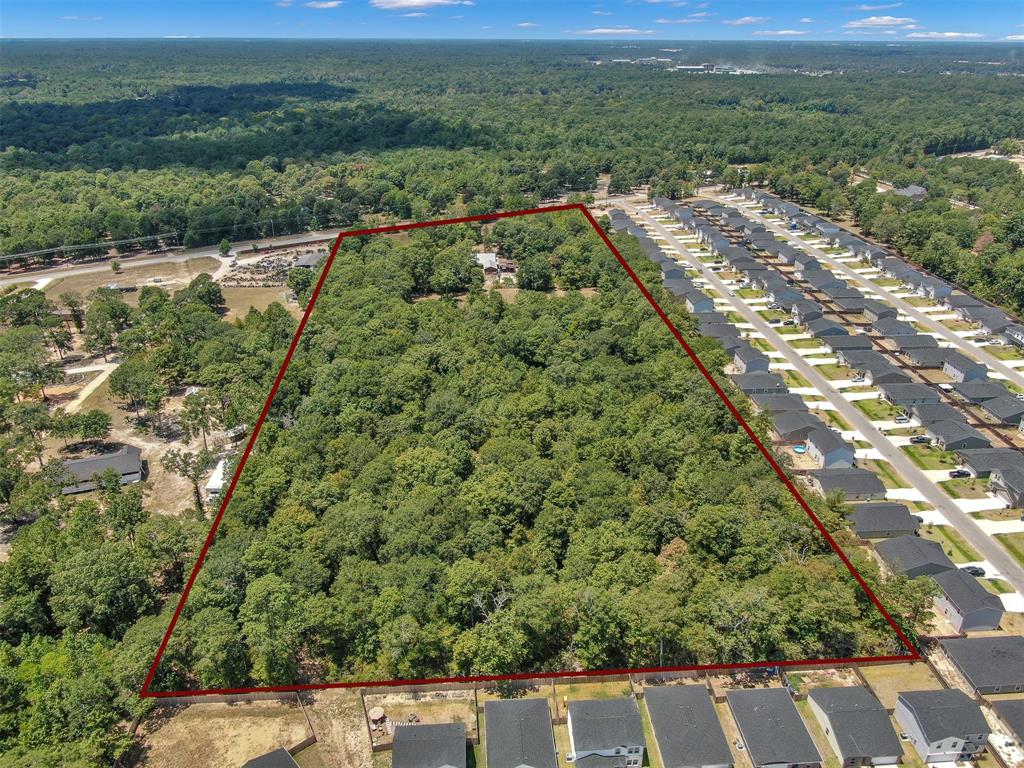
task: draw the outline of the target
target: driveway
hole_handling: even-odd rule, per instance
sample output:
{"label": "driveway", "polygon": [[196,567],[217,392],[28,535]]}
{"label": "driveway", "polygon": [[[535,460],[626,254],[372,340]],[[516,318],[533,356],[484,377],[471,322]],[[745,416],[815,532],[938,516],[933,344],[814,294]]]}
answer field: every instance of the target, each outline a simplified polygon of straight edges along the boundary
{"label": "driveway", "polygon": [[[808,391],[825,397],[834,410],[855,430],[878,451],[878,455],[892,466],[896,473],[912,486],[916,497],[931,505],[947,519],[983,557],[996,566],[1015,590],[1024,594],[1024,570],[1003,547],[978,526],[977,522],[942,491],[909,458],[898,446],[893,445],[865,414],[835,389],[819,371],[788,345],[769,323],[739,297],[729,296],[730,288],[714,273],[707,269],[703,277],[714,290],[727,299],[732,309],[774,346],[793,369],[811,383],[813,389]],[[683,259],[700,271],[705,267],[666,227],[649,214],[627,204],[622,204],[625,210],[659,234],[684,255]]]}

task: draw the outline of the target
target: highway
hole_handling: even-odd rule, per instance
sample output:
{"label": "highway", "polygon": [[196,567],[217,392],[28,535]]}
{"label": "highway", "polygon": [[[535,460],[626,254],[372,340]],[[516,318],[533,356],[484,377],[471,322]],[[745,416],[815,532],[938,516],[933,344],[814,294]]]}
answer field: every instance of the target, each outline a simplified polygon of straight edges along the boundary
{"label": "highway", "polygon": [[[999,373],[1012,383],[1024,388],[1024,373],[1007,365],[1004,361],[992,355],[982,347],[957,335],[956,333],[889,290],[872,282],[866,277],[856,272],[849,266],[817,247],[810,245],[774,220],[766,218],[747,208],[742,208],[744,215],[762,224],[771,231],[788,239],[792,244],[800,246],[834,271],[863,288],[867,288],[894,306],[901,312],[940,336],[960,351],[987,365],[991,370]],[[720,192],[708,195],[728,205],[736,206],[738,201],[726,199]]]}
{"label": "highway", "polygon": [[783,358],[821,394],[844,420],[878,451],[880,456],[930,504],[948,520],[983,558],[989,562],[1018,593],[1024,594],[1024,569],[1002,546],[979,527],[974,519],[965,512],[913,463],[907,455],[881,432],[860,409],[844,397],[829,381],[786,342],[781,334],[743,300],[730,294],[731,289],[717,274],[705,269],[705,265],[669,230],[650,215],[623,201],[621,205],[634,219],[644,223],[681,253],[719,295],[727,299],[734,310],[782,354]]}
{"label": "highway", "polygon": [[[107,259],[78,264],[69,264],[49,269],[28,271],[8,274],[0,279],[0,287],[15,284],[25,283],[47,278],[53,280],[77,275],[101,273],[108,273],[112,275],[112,280],[116,280],[110,266],[112,259]],[[341,229],[315,231],[293,235],[237,242],[232,244],[232,253],[243,257],[252,253],[251,247],[255,242],[263,250],[273,247],[299,246],[322,241],[334,241]],[[210,257],[225,261],[220,255],[219,246],[214,245],[190,249],[143,256],[117,258],[123,270],[158,264],[169,264],[178,263],[197,258]]]}

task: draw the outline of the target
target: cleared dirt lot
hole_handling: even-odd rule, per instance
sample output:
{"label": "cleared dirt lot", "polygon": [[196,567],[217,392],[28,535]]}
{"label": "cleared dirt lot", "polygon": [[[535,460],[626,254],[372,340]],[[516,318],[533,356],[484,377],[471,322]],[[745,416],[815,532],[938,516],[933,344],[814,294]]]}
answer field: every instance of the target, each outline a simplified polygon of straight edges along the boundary
{"label": "cleared dirt lot", "polygon": [[144,756],[138,764],[150,768],[237,768],[248,760],[277,748],[298,743],[310,734],[305,718],[297,705],[274,702],[257,702],[234,704],[194,704],[179,710],[171,709],[158,712],[139,729],[147,747]]}
{"label": "cleared dirt lot", "polygon": [[937,690],[943,687],[924,662],[886,665],[863,666],[859,669],[884,707],[891,710],[895,707],[899,691]]}
{"label": "cleared dirt lot", "polygon": [[[120,287],[132,287],[136,288],[153,283],[154,278],[161,279],[159,285],[170,292],[182,288],[192,279],[203,272],[214,273],[220,265],[218,259],[203,257],[182,262],[154,264],[132,268],[125,268],[118,274],[109,269],[101,272],[95,272],[55,279],[43,288],[48,299],[57,300],[60,294],[67,292],[74,292],[84,296],[93,290],[115,283]],[[123,293],[124,300],[131,305],[137,303],[137,291]]]}

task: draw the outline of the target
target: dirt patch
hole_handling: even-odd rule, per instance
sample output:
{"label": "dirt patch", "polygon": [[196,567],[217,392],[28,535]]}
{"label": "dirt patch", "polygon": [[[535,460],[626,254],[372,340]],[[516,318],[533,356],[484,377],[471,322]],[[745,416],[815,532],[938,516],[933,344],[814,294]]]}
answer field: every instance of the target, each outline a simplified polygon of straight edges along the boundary
{"label": "dirt patch", "polygon": [[297,705],[277,702],[193,704],[183,709],[158,711],[156,716],[144,723],[139,732],[145,744],[145,753],[138,764],[150,768],[237,768],[248,760],[278,748],[291,746],[310,736],[305,718]]}
{"label": "dirt patch", "polygon": [[222,287],[222,291],[228,310],[224,318],[228,321],[246,316],[251,307],[262,312],[273,302],[278,302],[292,314],[296,317],[300,317],[304,308],[295,303],[287,300],[292,291],[285,287]]}
{"label": "dirt patch", "polygon": [[[125,267],[118,274],[109,269],[102,271],[76,275],[55,279],[45,287],[44,292],[50,300],[57,300],[61,293],[72,292],[85,296],[90,292],[113,283],[122,288],[132,288],[137,290],[123,292],[123,298],[128,304],[136,305],[138,300],[138,293],[137,289],[145,285],[158,285],[171,292],[183,288],[191,279],[204,272],[213,274],[221,264],[216,258],[202,257],[181,262],[163,263],[137,267]],[[154,283],[154,278],[159,279],[159,283]]]}
{"label": "dirt patch", "polygon": [[860,667],[860,671],[876,696],[885,708],[889,710],[894,709],[899,692],[921,690],[937,690],[943,687],[925,663],[917,663],[864,666]]}
{"label": "dirt patch", "polygon": [[372,755],[370,742],[362,708],[357,691],[337,689],[318,692],[312,705],[307,708],[317,736],[320,755],[325,765],[335,768],[374,768],[375,762]]}

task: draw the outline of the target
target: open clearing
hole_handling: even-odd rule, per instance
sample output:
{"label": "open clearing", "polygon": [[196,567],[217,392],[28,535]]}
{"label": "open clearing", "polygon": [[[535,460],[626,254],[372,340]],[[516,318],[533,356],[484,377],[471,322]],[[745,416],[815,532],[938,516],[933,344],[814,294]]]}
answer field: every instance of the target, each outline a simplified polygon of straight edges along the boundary
{"label": "open clearing", "polygon": [[[192,279],[203,272],[214,273],[220,265],[219,260],[209,257],[201,257],[181,262],[163,263],[124,269],[117,274],[110,270],[70,276],[53,280],[45,287],[44,292],[49,299],[56,301],[61,293],[74,292],[84,296],[96,289],[115,283],[121,288],[129,287],[138,288],[144,285],[158,285],[172,292],[183,287]],[[137,303],[138,291],[128,291],[122,296],[126,302],[133,305]],[[160,278],[161,283],[153,283],[153,278]]]}

